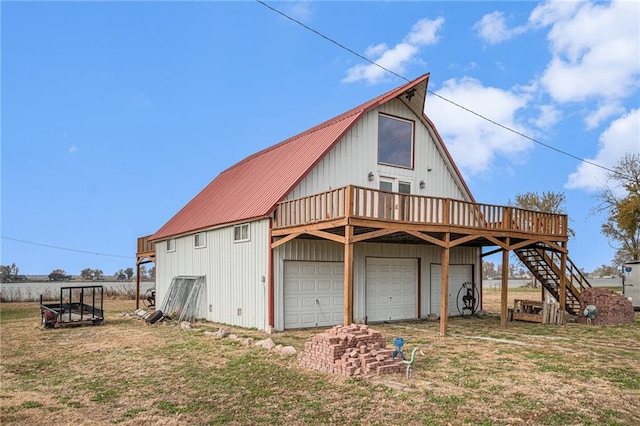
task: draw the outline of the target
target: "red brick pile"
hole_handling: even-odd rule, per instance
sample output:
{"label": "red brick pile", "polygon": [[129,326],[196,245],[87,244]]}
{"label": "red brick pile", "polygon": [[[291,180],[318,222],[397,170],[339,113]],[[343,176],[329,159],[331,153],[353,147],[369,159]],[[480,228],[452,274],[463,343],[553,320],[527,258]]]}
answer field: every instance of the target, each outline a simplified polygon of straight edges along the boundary
{"label": "red brick pile", "polygon": [[401,357],[392,358],[394,350],[385,349],[385,341],[381,333],[371,329],[366,325],[357,325],[353,324],[349,326],[336,326],[314,337],[311,342],[306,342],[303,356],[300,364],[305,367],[329,373],[347,376],[354,376],[376,374],[384,374],[404,372],[406,368]]}
{"label": "red brick pile", "polygon": [[[602,325],[612,325],[634,323],[635,316],[632,304],[626,297],[608,289],[602,288],[588,288],[582,292],[579,298],[583,312],[587,305],[594,305],[597,309],[598,313],[595,319],[591,320],[591,324]],[[578,323],[587,323],[587,319],[581,311],[578,317]]]}

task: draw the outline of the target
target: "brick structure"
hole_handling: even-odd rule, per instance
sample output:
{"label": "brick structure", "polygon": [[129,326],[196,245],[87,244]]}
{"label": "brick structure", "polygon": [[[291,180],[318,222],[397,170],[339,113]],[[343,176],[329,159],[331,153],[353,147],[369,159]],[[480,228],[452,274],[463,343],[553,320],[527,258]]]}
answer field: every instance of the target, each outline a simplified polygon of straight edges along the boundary
{"label": "brick structure", "polygon": [[590,322],[596,325],[613,325],[634,323],[635,319],[635,315],[633,307],[630,301],[620,294],[605,288],[588,288],[582,292],[579,298],[582,308],[578,320],[579,323],[587,323],[587,318],[583,315],[583,311],[587,305],[594,305],[598,312],[597,317]]}
{"label": "brick structure", "polygon": [[343,375],[348,377],[364,375],[398,373],[406,371],[406,366],[402,361],[401,357],[392,358],[394,350],[385,349],[385,341],[381,333],[371,329],[366,325],[357,325],[353,324],[349,326],[336,326],[314,337],[311,342],[306,342],[303,356],[301,360],[301,366],[329,373]]}

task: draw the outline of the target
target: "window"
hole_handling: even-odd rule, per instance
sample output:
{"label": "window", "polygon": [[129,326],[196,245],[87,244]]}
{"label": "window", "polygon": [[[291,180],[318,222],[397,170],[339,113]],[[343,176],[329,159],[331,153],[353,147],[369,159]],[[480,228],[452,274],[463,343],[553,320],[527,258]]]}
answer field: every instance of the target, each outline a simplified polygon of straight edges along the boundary
{"label": "window", "polygon": [[395,118],[381,114],[379,117],[378,140],[378,163],[407,168],[413,168],[413,122],[406,120]]}
{"label": "window", "polygon": [[206,234],[204,233],[198,233],[194,235],[195,245],[196,248],[199,248],[206,247]]}
{"label": "window", "polygon": [[169,252],[173,252],[176,250],[175,245],[175,239],[168,239],[166,242],[166,251]]}
{"label": "window", "polygon": [[249,224],[243,224],[234,227],[234,242],[238,242],[249,241],[250,237],[249,232]]}

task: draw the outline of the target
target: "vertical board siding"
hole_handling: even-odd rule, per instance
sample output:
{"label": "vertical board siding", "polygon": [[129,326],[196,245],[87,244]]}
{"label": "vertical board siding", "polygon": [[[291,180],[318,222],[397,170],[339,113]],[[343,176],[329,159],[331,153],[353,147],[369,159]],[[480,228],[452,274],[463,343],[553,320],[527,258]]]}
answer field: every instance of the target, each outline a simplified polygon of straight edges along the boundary
{"label": "vertical board siding", "polygon": [[156,281],[158,299],[160,303],[166,293],[173,277],[179,275],[206,275],[206,294],[203,303],[205,318],[210,321],[245,327],[253,327],[264,330],[267,325],[267,299],[269,240],[269,220],[249,222],[250,228],[250,241],[237,243],[233,243],[234,233],[233,226],[224,227],[206,232],[206,247],[196,249],[193,234],[176,239],[176,251],[166,253],[166,243],[157,244],[156,254],[157,258]]}
{"label": "vertical board siding", "polygon": [[[437,147],[428,129],[422,121],[417,117],[400,101],[393,100],[366,114],[314,168],[286,198],[291,199],[301,197],[348,185],[356,185],[378,189],[380,175],[411,181],[411,191],[415,194],[426,195],[463,200],[467,198],[454,177],[453,172]],[[414,151],[414,169],[408,169],[378,164],[377,160],[378,146],[378,117],[380,112],[414,121],[415,136]],[[374,172],[374,181],[368,181],[369,172]],[[419,181],[425,181],[425,189],[419,189]]]}
{"label": "vertical board siding", "polygon": [[[441,248],[431,245],[385,244],[376,243],[359,243],[354,245],[354,322],[364,322],[366,314],[365,296],[366,286],[366,257],[404,258],[419,258],[420,269],[421,317],[425,318],[430,313],[430,302],[431,286],[441,283],[430,283],[430,264],[438,263],[442,260]],[[275,319],[275,328],[281,331],[284,327],[283,293],[284,289],[284,260],[343,262],[344,248],[342,244],[329,241],[296,239],[274,249]],[[456,247],[451,250],[450,262],[457,264],[474,264],[474,279],[479,283],[481,267],[480,248],[470,247]]]}

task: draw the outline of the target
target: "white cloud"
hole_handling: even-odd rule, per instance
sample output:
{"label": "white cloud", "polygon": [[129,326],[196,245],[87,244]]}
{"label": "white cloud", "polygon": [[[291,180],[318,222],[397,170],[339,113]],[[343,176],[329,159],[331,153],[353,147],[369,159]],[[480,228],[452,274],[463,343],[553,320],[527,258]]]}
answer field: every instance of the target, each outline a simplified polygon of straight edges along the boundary
{"label": "white cloud", "polygon": [[537,7],[530,16],[530,26],[551,26],[548,37],[553,58],[548,65],[541,79],[542,83],[554,100],[558,102],[582,102],[592,98],[609,99],[623,99],[633,93],[640,84],[640,34],[638,30],[638,17],[640,13],[640,2],[615,1],[608,4],[594,4],[586,2],[549,2]]}
{"label": "white cloud", "polygon": [[[598,154],[592,159],[587,160],[608,168],[612,168],[626,153],[640,152],[640,109],[635,109],[614,121],[611,124],[601,135],[599,139],[600,144]],[[607,182],[607,171],[603,169],[587,163],[581,163],[578,167],[576,172],[569,175],[568,180],[564,187],[571,189],[583,189],[589,191],[599,191]]]}
{"label": "white cloud", "polygon": [[291,1],[286,3],[284,7],[287,14],[291,16],[300,21],[308,21],[312,14],[312,2],[309,0],[303,0],[301,1]]}
{"label": "white cloud", "polygon": [[74,145],[73,145],[69,148],[68,152],[70,153],[74,153],[78,151],[78,148]]}
{"label": "white cloud", "polygon": [[503,12],[496,11],[485,15],[479,21],[474,24],[473,29],[477,30],[479,37],[489,44],[495,44],[512,38],[517,35],[521,34],[527,30],[527,26],[522,26],[511,28],[507,28],[506,22]]}
{"label": "white cloud", "polygon": [[559,122],[561,118],[561,114],[559,110],[553,105],[544,105],[537,107],[540,111],[539,117],[531,121],[537,128],[545,130],[551,129],[553,126]]}
{"label": "white cloud", "polygon": [[[425,111],[434,123],[456,162],[466,176],[476,175],[489,169],[498,155],[507,157],[514,161],[519,161],[521,156],[532,147],[532,142],[476,116],[435,96],[428,96]],[[532,130],[524,127],[518,123],[515,116],[517,111],[525,107],[530,98],[529,94],[519,94],[492,87],[485,87],[476,79],[466,77],[459,80],[452,79],[445,82],[437,94],[474,111],[481,111],[484,116],[504,125],[526,134],[533,134]]]}
{"label": "white cloud", "polygon": [[[384,43],[369,46],[366,51],[366,56],[370,59],[383,67],[399,74],[404,73],[406,65],[413,60],[422,46],[426,45],[435,44],[438,40],[438,32],[444,23],[444,19],[440,17],[434,20],[423,19],[414,24],[411,30],[404,38],[402,42],[390,48]],[[365,80],[370,84],[374,84],[382,80],[386,76],[386,71],[375,65],[371,64],[358,64],[348,69],[347,74],[343,81],[347,83]]]}
{"label": "white cloud", "polygon": [[600,104],[597,109],[587,116],[584,120],[585,125],[587,130],[591,130],[597,127],[605,120],[615,115],[619,115],[624,112],[624,108],[619,101],[615,101],[607,102],[605,101]]}

